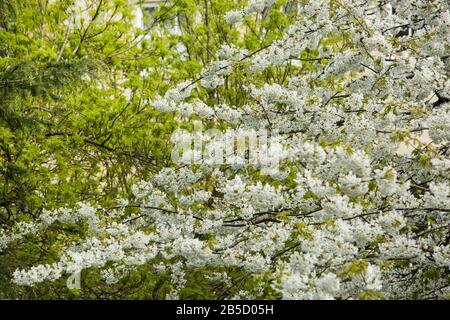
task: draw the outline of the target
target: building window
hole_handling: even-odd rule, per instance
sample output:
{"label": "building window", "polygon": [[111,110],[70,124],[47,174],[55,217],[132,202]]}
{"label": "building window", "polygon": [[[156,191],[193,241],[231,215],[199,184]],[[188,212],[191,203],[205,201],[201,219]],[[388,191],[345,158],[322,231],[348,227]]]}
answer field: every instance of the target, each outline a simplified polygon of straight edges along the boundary
{"label": "building window", "polygon": [[153,23],[155,19],[155,15],[156,9],[159,4],[160,1],[148,1],[144,3],[142,7],[143,15],[142,20],[143,18],[142,25],[143,29],[146,29],[150,27]]}
{"label": "building window", "polygon": [[[142,25],[143,29],[147,29],[147,28],[151,27],[155,20],[156,16],[156,11],[159,5],[165,1],[161,0],[154,0],[152,1],[146,1],[142,6],[143,15],[142,20],[143,18]],[[180,34],[180,28],[178,18],[174,17],[173,19],[165,19],[164,24],[164,28],[174,34]]]}

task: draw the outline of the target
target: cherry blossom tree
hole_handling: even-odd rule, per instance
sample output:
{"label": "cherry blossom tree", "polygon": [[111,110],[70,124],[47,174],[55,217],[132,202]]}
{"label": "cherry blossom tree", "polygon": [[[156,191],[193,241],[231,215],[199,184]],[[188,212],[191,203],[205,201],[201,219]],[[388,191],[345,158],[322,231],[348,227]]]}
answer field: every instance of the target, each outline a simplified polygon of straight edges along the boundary
{"label": "cherry blossom tree", "polygon": [[[151,178],[133,186],[134,199],[118,201],[115,207],[103,207],[82,203],[77,207],[44,212],[37,221],[21,223],[0,234],[0,249],[32,233],[41,233],[54,224],[82,224],[87,227],[84,235],[63,240],[57,259],[14,271],[14,280],[17,284],[31,286],[44,281],[55,281],[80,270],[98,269],[105,283],[113,285],[131,273],[144,269],[167,277],[171,287],[166,298],[182,298],[199,283],[208,283],[216,298],[319,299],[448,299],[450,292],[450,185],[450,102],[449,60],[450,20],[449,4],[445,1],[403,0],[318,0],[297,2],[297,19],[276,39],[254,51],[227,44],[223,45],[217,58],[194,79],[180,84],[148,102],[148,106],[165,113],[173,113],[180,124],[192,129],[194,120],[221,133],[214,137],[203,132],[183,131],[173,135],[174,147],[184,142],[200,144],[200,148],[188,150],[184,160],[162,170]],[[224,17],[232,27],[239,29],[249,17],[267,14],[278,5],[274,0],[250,0],[245,7],[228,12]],[[209,161],[208,150],[234,146],[240,137],[267,132],[269,146],[262,153],[263,143],[247,144],[248,153],[225,153],[222,161]],[[227,99],[229,83],[240,83],[239,99]],[[267,157],[274,159],[277,165],[267,170]],[[257,161],[249,161],[249,153],[258,153]]]}

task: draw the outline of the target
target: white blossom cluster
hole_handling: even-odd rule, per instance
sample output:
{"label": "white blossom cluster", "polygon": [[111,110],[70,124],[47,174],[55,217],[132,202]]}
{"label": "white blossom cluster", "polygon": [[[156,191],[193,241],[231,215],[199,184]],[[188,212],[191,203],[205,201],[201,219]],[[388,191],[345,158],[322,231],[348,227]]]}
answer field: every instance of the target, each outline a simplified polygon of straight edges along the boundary
{"label": "white blossom cluster", "polygon": [[[86,222],[89,228],[85,239],[66,244],[59,261],[16,271],[14,278],[17,283],[27,285],[54,280],[77,270],[100,267],[107,283],[112,283],[138,265],[146,265],[156,271],[170,274],[172,290],[167,298],[177,298],[184,287],[189,286],[189,271],[201,269],[206,279],[234,287],[232,269],[268,280],[262,284],[241,288],[234,297],[260,298],[267,289],[276,292],[284,299],[356,299],[360,298],[413,299],[448,298],[450,294],[450,89],[450,26],[449,3],[445,1],[405,0],[401,1],[322,0],[301,2],[299,17],[282,38],[254,54],[224,46],[219,60],[203,71],[198,81],[184,83],[150,103],[162,112],[176,112],[184,116],[180,121],[189,121],[192,115],[208,120],[225,122],[235,131],[263,128],[275,130],[280,134],[280,148],[274,149],[282,175],[261,175],[262,168],[254,165],[228,166],[211,162],[164,169],[150,180],[133,187],[135,206],[123,202],[115,208],[95,209],[85,205],[75,210],[47,212],[38,222],[20,225],[0,233],[0,248],[6,250],[8,245],[30,233],[38,233],[56,223]],[[196,99],[188,99],[195,85],[208,89],[221,87],[225,75],[232,75],[234,62],[244,60],[249,63],[249,70],[257,74],[270,66],[282,66],[292,60],[309,67],[282,84],[273,82],[248,87],[249,99],[243,106],[208,105]],[[254,0],[242,11],[229,12],[225,17],[230,24],[240,21],[245,14],[260,13],[276,1]],[[403,144],[413,145],[413,150],[405,153],[398,152]],[[306,49],[317,54],[307,57],[302,54]],[[420,137],[427,133],[428,141]]]}

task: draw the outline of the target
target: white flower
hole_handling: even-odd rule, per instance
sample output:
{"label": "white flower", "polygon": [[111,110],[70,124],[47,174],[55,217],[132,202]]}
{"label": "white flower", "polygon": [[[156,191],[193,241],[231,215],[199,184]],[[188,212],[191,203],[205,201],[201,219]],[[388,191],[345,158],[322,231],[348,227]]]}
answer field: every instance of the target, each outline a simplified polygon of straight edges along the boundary
{"label": "white flower", "polygon": [[241,22],[243,18],[243,13],[242,11],[238,11],[234,10],[232,11],[228,11],[225,15],[225,19],[228,24],[233,24]]}

